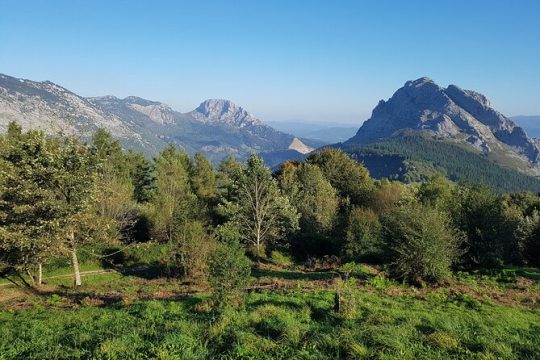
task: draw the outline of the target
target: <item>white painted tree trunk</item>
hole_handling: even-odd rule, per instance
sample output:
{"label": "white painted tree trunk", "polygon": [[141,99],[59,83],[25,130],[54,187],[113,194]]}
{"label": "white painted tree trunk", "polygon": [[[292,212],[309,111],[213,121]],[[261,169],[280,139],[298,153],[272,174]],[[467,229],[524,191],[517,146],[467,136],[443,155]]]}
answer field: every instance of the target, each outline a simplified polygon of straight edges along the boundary
{"label": "white painted tree trunk", "polygon": [[72,230],[70,233],[71,246],[71,250],[72,262],[74,273],[74,285],[77,286],[81,286],[82,284],[80,270],[76,249],[74,232]]}
{"label": "white painted tree trunk", "polygon": [[40,262],[38,265],[37,283],[38,286],[40,286],[42,285],[43,274],[42,269],[42,265]]}

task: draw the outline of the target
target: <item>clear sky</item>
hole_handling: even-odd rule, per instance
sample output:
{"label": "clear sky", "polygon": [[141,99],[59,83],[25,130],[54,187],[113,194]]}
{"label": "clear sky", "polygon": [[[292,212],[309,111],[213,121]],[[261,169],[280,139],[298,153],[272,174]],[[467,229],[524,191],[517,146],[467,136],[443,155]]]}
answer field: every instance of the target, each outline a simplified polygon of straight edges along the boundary
{"label": "clear sky", "polygon": [[540,1],[536,0],[458,0],[392,1],[386,0],[326,1],[304,0],[186,1],[0,0],[0,73],[36,80],[51,80],[83,96],[114,95],[121,97],[132,95],[165,102],[180,111],[190,111],[206,98],[229,98],[264,120],[299,120],[360,123],[369,117],[372,109],[380,99],[386,99],[407,80],[427,76],[444,86],[452,84],[484,93],[500,111],[507,115],[540,115]]}

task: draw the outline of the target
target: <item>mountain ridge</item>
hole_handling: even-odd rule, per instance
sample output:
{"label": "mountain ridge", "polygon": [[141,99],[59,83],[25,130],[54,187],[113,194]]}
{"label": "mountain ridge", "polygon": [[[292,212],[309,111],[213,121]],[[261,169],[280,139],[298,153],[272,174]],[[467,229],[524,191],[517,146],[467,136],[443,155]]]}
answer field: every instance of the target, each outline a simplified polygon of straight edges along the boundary
{"label": "mountain ridge", "polygon": [[423,77],[416,80],[408,81],[386,101],[381,100],[374,109],[370,118],[364,122],[355,135],[343,143],[343,146],[372,143],[413,133],[426,133],[436,138],[443,138],[468,147],[490,157],[506,157],[509,164],[513,158],[520,163],[520,170],[532,175],[540,175],[540,150],[539,141],[528,137],[522,128],[493,108],[487,97],[475,91],[462,89],[455,85],[450,85],[446,88],[440,86],[429,78]]}
{"label": "mountain ridge", "polygon": [[67,89],[50,81],[35,81],[16,78],[0,73],[0,131],[6,131],[9,121],[16,121],[26,128],[36,128],[52,133],[55,128],[68,129],[87,139],[96,128],[103,127],[120,140],[125,148],[138,150],[153,156],[170,143],[178,146],[190,153],[201,152],[216,162],[229,155],[242,159],[253,153],[293,150],[302,154],[313,149],[310,145],[290,134],[278,131],[267,125],[243,108],[226,99],[209,99],[204,101],[195,109],[186,113],[180,112],[163,103],[134,96],[129,96],[122,99],[112,95],[89,97],[82,97]]}

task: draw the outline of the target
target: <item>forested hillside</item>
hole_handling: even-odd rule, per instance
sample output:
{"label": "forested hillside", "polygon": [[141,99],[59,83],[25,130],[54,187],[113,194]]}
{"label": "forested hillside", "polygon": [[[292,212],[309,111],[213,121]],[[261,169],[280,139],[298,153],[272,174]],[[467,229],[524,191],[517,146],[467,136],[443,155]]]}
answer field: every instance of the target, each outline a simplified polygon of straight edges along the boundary
{"label": "forested hillside", "polygon": [[425,181],[438,172],[443,174],[453,181],[475,184],[484,184],[499,192],[526,191],[540,192],[540,179],[522,173],[516,170],[497,163],[489,157],[485,155],[454,143],[433,139],[427,136],[416,135],[389,139],[384,141],[361,145],[342,146],[341,148],[367,167],[375,178],[385,178],[403,181],[408,183],[421,181]]}

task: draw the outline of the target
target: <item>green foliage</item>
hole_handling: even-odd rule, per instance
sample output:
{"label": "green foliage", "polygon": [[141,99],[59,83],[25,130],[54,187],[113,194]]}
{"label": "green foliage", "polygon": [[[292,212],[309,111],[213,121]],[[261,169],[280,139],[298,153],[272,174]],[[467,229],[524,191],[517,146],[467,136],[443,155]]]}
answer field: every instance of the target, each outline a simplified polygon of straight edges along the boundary
{"label": "green foliage", "polygon": [[294,249],[297,254],[321,255],[338,252],[340,244],[336,240],[336,228],[338,224],[340,201],[336,191],[324,176],[320,168],[309,163],[298,165],[288,163],[281,168],[278,175],[278,180],[285,193],[300,214],[300,230],[295,236],[293,243]]}
{"label": "green foliage", "polygon": [[106,239],[121,239],[123,234],[125,234],[131,230],[135,224],[138,214],[138,210],[136,202],[133,195],[134,191],[134,187],[133,182],[130,176],[130,170],[133,165],[129,163],[129,160],[125,155],[118,141],[114,139],[110,133],[103,129],[99,129],[93,134],[91,149],[92,153],[99,159],[100,163],[96,184],[97,189],[93,206],[100,223],[106,233]]}
{"label": "green foliage", "polygon": [[288,198],[282,195],[275,179],[273,179],[269,169],[265,167],[261,158],[253,154],[246,162],[241,172],[234,171],[231,175],[231,181],[227,194],[223,197],[221,205],[221,212],[226,215],[227,219],[239,228],[243,241],[255,247],[256,257],[263,256],[264,245],[280,246],[279,241],[289,232],[296,229],[298,225],[298,215],[295,208],[290,204]]}
{"label": "green foliage", "polygon": [[277,250],[273,250],[270,254],[269,260],[275,264],[283,266],[288,266],[293,265],[294,262],[292,258],[288,255],[284,253]]}
{"label": "green foliage", "polygon": [[153,192],[155,189],[155,181],[153,165],[143,154],[130,151],[128,151],[125,156],[128,163],[130,164],[129,173],[133,186],[133,198],[139,203],[147,203],[152,197]]}
{"label": "green foliage", "polygon": [[478,184],[484,184],[499,192],[525,191],[540,192],[540,180],[534,177],[525,175],[519,171],[502,166],[494,162],[482,155],[452,144],[422,136],[407,136],[365,145],[351,146],[343,149],[355,159],[366,164],[372,174],[377,178],[387,178],[410,182],[427,180],[437,172],[443,174],[453,181],[457,181]]}
{"label": "green foliage", "polygon": [[305,162],[318,166],[330,183],[339,193],[343,197],[349,198],[351,202],[356,205],[365,205],[369,204],[374,181],[370,178],[368,170],[362,165],[352,159],[345,153],[340,150],[332,148],[325,148],[309,155]]}
{"label": "green foliage", "polygon": [[[8,171],[2,171],[0,182],[3,212],[0,216],[0,221],[5,221],[0,236],[10,241],[3,243],[9,258],[8,266],[12,266],[26,268],[30,265],[43,262],[49,251],[68,251],[72,253],[75,272],[78,272],[76,249],[78,244],[87,238],[88,230],[96,223],[90,219],[92,215],[90,209],[95,193],[95,182],[98,159],[93,155],[88,147],[82,144],[75,137],[45,138],[44,133],[33,131],[23,134],[18,126],[12,125],[7,137],[2,139],[2,166]],[[76,283],[80,283],[78,276]]]}
{"label": "green foliage", "polygon": [[526,260],[529,265],[540,268],[540,220],[538,215],[536,215],[534,220],[531,221],[535,224],[533,230],[527,238],[525,242],[524,251]]}
{"label": "green foliage", "polygon": [[357,208],[353,208],[349,214],[346,235],[346,241],[344,247],[344,254],[346,258],[357,261],[364,261],[368,260],[375,261],[381,261],[382,252],[382,242],[381,244],[382,228],[378,216],[371,209]]}
{"label": "green foliage", "polygon": [[419,201],[426,205],[428,205],[439,209],[446,210],[451,208],[453,204],[452,203],[453,191],[452,184],[445,178],[441,175],[435,175],[427,181],[422,183],[418,191],[418,195]]}
{"label": "green foliage", "polygon": [[54,189],[48,183],[48,165],[53,159],[54,154],[51,142],[46,140],[43,133],[34,131],[23,134],[20,128],[14,123],[10,123],[8,134],[0,139],[0,270],[23,272],[32,270],[38,264],[46,261],[59,247],[55,238],[60,235],[60,219],[58,215],[58,203]]}
{"label": "green foliage", "polygon": [[190,180],[193,191],[198,198],[210,203],[216,196],[217,178],[210,161],[200,153],[196,153],[194,157],[190,169]]}
{"label": "green foliage", "polygon": [[458,249],[460,245],[460,234],[453,229],[446,214],[427,206],[403,206],[385,215],[382,220],[383,228],[383,234],[387,249],[390,273],[393,277],[417,284],[440,282],[449,276],[451,267],[457,259],[459,255]]}
{"label": "green foliage", "polygon": [[186,219],[177,215],[174,222],[172,232],[172,238],[170,242],[170,252],[168,258],[168,266],[175,272],[180,274],[186,279],[193,279],[200,278],[206,275],[207,266],[207,262],[209,255],[215,247],[214,239],[208,234],[203,224],[199,221],[195,221]]}
{"label": "green foliage", "polygon": [[234,229],[229,228],[220,232],[221,242],[210,256],[208,262],[208,281],[213,293],[213,298],[217,307],[222,308],[237,304],[242,301],[242,296],[249,281],[251,270],[251,263],[245,254],[245,250],[238,241],[239,234],[234,234]]}
{"label": "green foliage", "polygon": [[391,182],[387,180],[382,180],[376,184],[372,197],[370,208],[374,210],[378,215],[389,211],[395,208],[400,204],[408,202],[409,189],[399,182]]}
{"label": "green foliage", "polygon": [[467,237],[467,250],[463,259],[464,265],[470,267],[492,267],[501,266],[505,261],[510,259],[513,255],[507,256],[506,251],[510,249],[518,250],[515,236],[519,222],[513,211],[507,211],[497,196],[485,188],[477,187],[462,187],[455,188],[453,195],[455,200],[451,215],[452,221]]}
{"label": "green foliage", "polygon": [[150,215],[153,225],[153,236],[157,239],[163,241],[169,241],[173,239],[174,216],[178,213],[185,214],[197,211],[196,202],[196,198],[191,190],[188,173],[189,165],[189,157],[185,152],[177,150],[174,146],[169,146],[155,159],[156,183],[156,190],[150,202]]}

